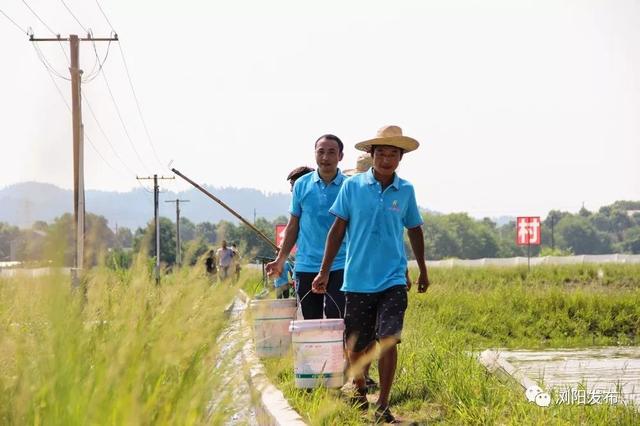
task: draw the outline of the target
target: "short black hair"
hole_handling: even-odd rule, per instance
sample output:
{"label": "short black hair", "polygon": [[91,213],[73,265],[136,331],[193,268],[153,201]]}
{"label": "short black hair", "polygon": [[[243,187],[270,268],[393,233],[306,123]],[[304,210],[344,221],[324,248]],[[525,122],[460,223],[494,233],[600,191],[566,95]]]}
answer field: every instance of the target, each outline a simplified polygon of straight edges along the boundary
{"label": "short black hair", "polygon": [[301,167],[297,167],[291,171],[287,177],[287,180],[291,182],[292,185],[297,179],[306,174],[314,171],[314,169],[310,167],[304,166],[299,166]]}
{"label": "short black hair", "polygon": [[317,143],[324,138],[335,141],[338,145],[339,149],[339,152],[342,153],[343,151],[344,145],[342,141],[336,136],[332,134],[325,134],[321,136],[315,141],[314,147],[317,147]]}

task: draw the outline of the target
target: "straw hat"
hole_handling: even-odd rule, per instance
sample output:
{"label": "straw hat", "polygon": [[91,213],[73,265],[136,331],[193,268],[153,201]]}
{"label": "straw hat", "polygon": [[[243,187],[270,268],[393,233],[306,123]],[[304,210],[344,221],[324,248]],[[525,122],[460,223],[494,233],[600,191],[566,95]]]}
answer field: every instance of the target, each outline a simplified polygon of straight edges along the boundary
{"label": "straw hat", "polygon": [[370,153],[364,153],[358,156],[355,169],[348,169],[343,172],[344,175],[349,176],[353,176],[353,175],[365,172],[372,167],[372,159]]}
{"label": "straw hat", "polygon": [[387,145],[397,147],[401,149],[405,152],[413,151],[418,148],[419,144],[417,140],[403,135],[400,127],[393,125],[385,126],[378,130],[376,138],[357,143],[354,148],[363,151],[370,152],[372,146],[377,145]]}

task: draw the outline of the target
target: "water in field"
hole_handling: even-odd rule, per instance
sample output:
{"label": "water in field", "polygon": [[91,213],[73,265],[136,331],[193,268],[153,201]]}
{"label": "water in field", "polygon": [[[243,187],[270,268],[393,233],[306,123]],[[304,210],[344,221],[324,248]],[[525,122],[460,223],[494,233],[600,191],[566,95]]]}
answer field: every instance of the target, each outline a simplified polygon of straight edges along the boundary
{"label": "water in field", "polygon": [[567,403],[591,403],[606,402],[631,402],[640,407],[640,347],[608,347],[604,348],[580,349],[562,349],[539,351],[517,350],[499,350],[500,357],[506,360],[518,370],[534,381],[542,384],[545,390],[555,389],[558,394],[556,399]]}

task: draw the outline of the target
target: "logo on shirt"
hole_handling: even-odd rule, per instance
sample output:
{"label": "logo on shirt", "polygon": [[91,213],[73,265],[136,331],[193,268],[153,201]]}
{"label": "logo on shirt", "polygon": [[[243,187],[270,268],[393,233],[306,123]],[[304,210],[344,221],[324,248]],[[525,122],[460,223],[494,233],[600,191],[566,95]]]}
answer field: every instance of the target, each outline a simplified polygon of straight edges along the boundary
{"label": "logo on shirt", "polygon": [[399,212],[400,210],[400,206],[399,208],[398,202],[397,200],[393,200],[391,206],[390,205],[389,210]]}

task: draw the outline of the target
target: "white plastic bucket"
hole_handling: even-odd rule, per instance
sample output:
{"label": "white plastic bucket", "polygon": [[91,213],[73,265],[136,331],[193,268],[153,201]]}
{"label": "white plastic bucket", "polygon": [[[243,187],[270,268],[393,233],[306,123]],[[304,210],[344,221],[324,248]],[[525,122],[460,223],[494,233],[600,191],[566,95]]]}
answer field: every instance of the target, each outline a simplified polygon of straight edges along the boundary
{"label": "white plastic bucket", "polygon": [[291,342],[291,334],[289,330],[289,324],[295,318],[296,312],[296,299],[273,299],[271,300],[255,300],[250,303],[250,307],[253,318],[253,325],[256,353],[259,357],[268,357],[281,356],[289,349]]}
{"label": "white plastic bucket", "polygon": [[295,387],[300,388],[312,388],[320,386],[331,388],[341,387],[344,383],[344,372],[345,364],[343,339],[344,331],[344,319],[317,319],[311,320],[292,321],[290,326],[294,356],[294,367]]}

